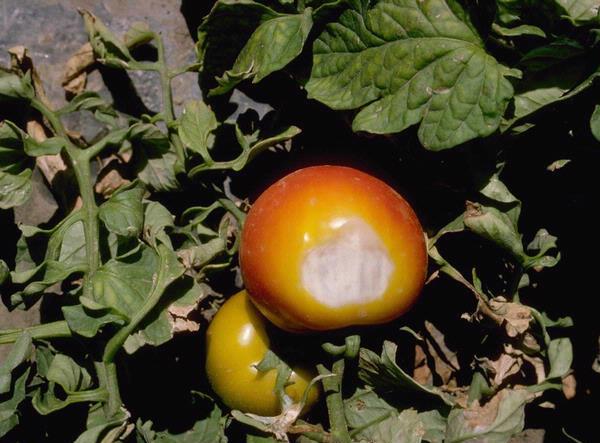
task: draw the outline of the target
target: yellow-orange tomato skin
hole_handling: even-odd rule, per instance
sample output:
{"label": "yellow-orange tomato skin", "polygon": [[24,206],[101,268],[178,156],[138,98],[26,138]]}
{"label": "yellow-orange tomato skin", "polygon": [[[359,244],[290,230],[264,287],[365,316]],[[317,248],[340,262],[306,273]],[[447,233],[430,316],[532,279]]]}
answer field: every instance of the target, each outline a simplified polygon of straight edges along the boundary
{"label": "yellow-orange tomato skin", "polygon": [[[279,400],[274,392],[277,370],[260,373],[254,366],[263,359],[270,343],[265,326],[266,321],[250,301],[246,291],[241,291],[227,300],[212,320],[206,334],[207,345],[206,370],[209,381],[214,390],[224,402],[230,408],[265,416],[275,416],[281,412]],[[295,402],[299,402],[312,377],[309,371],[301,368],[292,368],[293,372],[289,380],[292,384],[286,388],[286,392]],[[307,412],[318,399],[318,388],[312,388],[303,412]]]}
{"label": "yellow-orange tomato skin", "polygon": [[[422,289],[427,274],[427,256],[425,239],[422,228],[412,208],[399,194],[381,180],[353,168],[337,166],[315,166],[299,170],[283,178],[270,187],[259,197],[250,210],[243,229],[240,253],[240,264],[245,285],[253,301],[263,314],[281,328],[292,331],[329,330],[355,325],[380,324],[393,320],[409,309]],[[360,227],[368,225],[369,235],[379,239],[368,242],[384,245],[379,249],[385,249],[383,262],[389,270],[384,290],[376,297],[361,301],[355,298],[349,303],[332,306],[309,291],[310,281],[302,272],[307,256],[321,245],[334,244],[334,248],[318,250],[321,256],[334,255],[340,230],[348,220]],[[354,268],[361,272],[369,269],[369,263],[357,264],[353,262]],[[349,249],[354,241],[349,233],[348,238],[341,240]],[[358,255],[372,253],[368,250],[356,250]],[[335,271],[344,270],[344,265],[334,267]]]}

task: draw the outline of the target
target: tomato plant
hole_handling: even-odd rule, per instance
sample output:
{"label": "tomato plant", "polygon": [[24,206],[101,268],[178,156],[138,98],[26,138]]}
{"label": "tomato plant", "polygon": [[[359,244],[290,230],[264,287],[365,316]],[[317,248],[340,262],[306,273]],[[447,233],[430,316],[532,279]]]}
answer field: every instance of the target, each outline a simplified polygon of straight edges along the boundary
{"label": "tomato plant", "polygon": [[265,315],[281,328],[298,331],[335,329],[353,325],[383,323],[396,318],[409,309],[422,288],[427,270],[427,257],[424,233],[414,212],[405,200],[390,187],[373,177],[352,168],[331,166],[319,166],[299,170],[281,179],[262,194],[252,206],[242,232],[240,263],[245,285],[253,300]]}
{"label": "tomato plant", "polygon": [[[0,370],[0,440],[10,442],[142,443],[187,442],[445,442],[592,441],[598,435],[587,411],[598,410],[600,359],[598,324],[587,286],[595,272],[597,188],[594,184],[600,138],[598,0],[552,0],[258,0],[181,1],[196,46],[189,59],[172,57],[167,34],[135,21],[123,37],[104,22],[108,9],[89,1],[100,16],[81,10],[87,43],[74,51],[63,77],[66,95],[43,92],[50,79],[39,66],[39,51],[16,47],[9,49],[10,66],[0,68],[0,220],[5,228],[0,258]],[[131,86],[147,74],[161,99],[148,107]],[[174,99],[174,91],[182,82],[200,86],[196,98]],[[13,324],[18,311],[39,312],[27,325]],[[34,13],[61,6],[70,2],[48,2]],[[304,391],[311,410],[300,416]],[[46,214],[36,210],[43,201],[53,202]],[[321,396],[305,387],[318,384]],[[11,24],[21,7],[3,22]]]}

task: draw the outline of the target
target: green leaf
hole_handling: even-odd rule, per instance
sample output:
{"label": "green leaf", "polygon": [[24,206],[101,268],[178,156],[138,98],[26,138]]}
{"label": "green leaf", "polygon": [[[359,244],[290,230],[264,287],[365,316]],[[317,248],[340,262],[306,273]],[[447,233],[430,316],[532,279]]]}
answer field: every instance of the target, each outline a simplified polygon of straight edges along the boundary
{"label": "green leaf", "polygon": [[165,245],[170,246],[171,244],[169,237],[165,232],[166,228],[174,228],[174,216],[169,212],[170,211],[158,202],[149,201],[145,202],[144,219],[144,227],[143,231],[145,240],[156,250],[158,241]]}
{"label": "green leaf", "polygon": [[32,85],[30,72],[21,77],[15,74],[7,73],[0,70],[0,102],[18,99],[31,99],[35,97],[35,93]]}
{"label": "green leaf", "polygon": [[450,396],[444,393],[435,386],[426,386],[419,383],[415,380],[396,364],[396,357],[397,345],[389,341],[385,341],[383,347],[381,357],[369,350],[364,348],[360,348],[359,361],[359,378],[366,383],[372,386],[378,387],[407,389],[436,397],[440,400],[448,405],[453,405],[454,401]]}
{"label": "green leaf", "polygon": [[223,94],[231,90],[241,81],[252,78],[253,83],[257,83],[270,74],[285,67],[301,53],[312,26],[312,8],[306,8],[302,14],[281,15],[264,22],[256,29],[238,56],[232,68],[217,80],[220,86],[209,91],[211,95]]}
{"label": "green leaf", "polygon": [[98,93],[90,91],[85,91],[72,98],[67,105],[56,112],[62,115],[78,111],[84,110],[92,112],[101,112],[102,114],[109,115],[116,118],[118,115],[111,105],[106,102]]}
{"label": "green leaf", "polygon": [[600,141],[600,105],[596,105],[590,119],[590,126],[592,134],[596,140]]}
{"label": "green leaf", "polygon": [[247,142],[246,137],[242,134],[240,129],[236,125],[236,137],[242,148],[242,152],[238,157],[233,160],[229,161],[209,163],[203,163],[191,169],[188,175],[193,176],[208,170],[216,170],[231,169],[238,171],[244,168],[255,156],[269,148],[291,139],[302,131],[297,126],[291,126],[284,130],[280,133],[270,137],[261,140],[251,145]]}
{"label": "green leaf", "polygon": [[530,25],[520,25],[513,27],[506,27],[495,24],[492,27],[493,30],[500,35],[507,37],[515,37],[527,35],[536,36],[540,37],[545,38],[546,36],[545,32],[540,28],[536,26]]}
{"label": "green leaf", "polygon": [[[10,273],[12,282],[17,285],[18,291],[11,296],[12,306],[31,306],[46,288],[56,283],[64,280],[74,273],[86,271],[87,266],[85,252],[85,237],[80,212],[74,212],[53,228],[48,230],[44,230],[34,227],[24,225],[20,226],[23,234],[17,245],[16,270]],[[38,236],[49,236],[44,259],[39,265],[32,261],[28,246],[28,239]],[[38,248],[40,243],[35,243]]]}
{"label": "green leaf", "polygon": [[29,199],[32,191],[31,179],[33,163],[28,156],[32,157],[59,153],[65,145],[65,139],[53,137],[41,142],[36,141],[13,123],[7,120],[0,123],[0,208],[6,209],[21,205]]}
{"label": "green leaf", "polygon": [[7,209],[22,205],[28,200],[32,192],[31,179],[31,175],[32,173],[30,169],[26,169],[16,175],[14,175],[0,171],[0,209]]}
{"label": "green leaf", "polygon": [[505,76],[508,71],[484,50],[482,41],[469,24],[463,21],[464,13],[453,1],[452,8],[443,0],[431,0],[425,4],[417,0],[381,0],[371,9],[366,8],[367,2],[354,2],[354,7],[342,14],[337,22],[329,24],[313,46],[314,57],[311,77],[306,86],[310,98],[314,98],[335,109],[361,109],[354,119],[353,130],[377,133],[395,133],[421,122],[418,134],[421,142],[427,149],[436,150],[447,149],[474,138],[488,136],[497,129],[507,104],[514,91]]}
{"label": "green leaf", "polygon": [[465,226],[476,234],[497,244],[502,248],[514,255],[518,260],[522,260],[525,255],[519,232],[510,217],[505,213],[491,206],[485,206],[475,203],[469,203],[464,218]]}
{"label": "green leaf", "polygon": [[[35,393],[32,400],[32,404],[37,411],[42,415],[46,415],[76,403],[85,402],[104,401],[108,398],[106,391],[100,389],[94,390],[88,390],[91,386],[91,377],[87,370],[79,365],[71,358],[62,354],[58,354],[53,359],[47,371],[46,376],[49,383],[45,388],[39,388]],[[67,395],[56,395],[56,385],[62,386],[61,387]]]}
{"label": "green leaf", "polygon": [[474,401],[478,401],[481,403],[482,398],[489,396],[495,393],[494,389],[490,388],[487,379],[479,372],[475,372],[472,379],[468,392],[468,404],[470,404]]}
{"label": "green leaf", "polygon": [[72,393],[88,389],[91,385],[91,377],[87,370],[79,365],[71,358],[66,355],[58,354],[53,359],[48,370],[46,377],[49,381],[57,383],[68,393]]}
{"label": "green leaf", "polygon": [[[80,299],[85,306],[92,310],[109,308],[115,313],[130,319],[138,310],[150,293],[154,284],[154,279],[158,273],[159,259],[157,254],[150,248],[142,247],[135,253],[119,259],[111,259],[99,268],[94,275],[92,280],[94,288],[93,295],[95,300]],[[96,304],[89,304],[90,300]]]}
{"label": "green leaf", "polygon": [[176,177],[177,156],[174,149],[170,144],[168,137],[155,125],[144,123],[137,123],[130,128],[130,136],[134,149],[134,157],[133,161],[139,179],[150,188],[157,191],[172,191],[179,188],[179,184]]}
{"label": "green leaf", "polygon": [[598,24],[599,22],[598,18],[600,7],[600,0],[554,0],[557,5],[561,7],[572,23],[577,26],[587,24]]}
{"label": "green leaf", "polygon": [[94,292],[94,299],[80,298],[81,302],[87,309],[95,311],[100,310],[105,314],[107,309],[129,321],[138,313],[155,294],[163,294],[163,298],[144,319],[136,331],[128,337],[125,346],[127,352],[132,353],[145,344],[159,345],[173,338],[173,328],[166,310],[170,304],[181,298],[190,297],[189,290],[200,297],[201,291],[197,291],[198,287],[190,285],[184,285],[170,288],[169,297],[164,297],[164,290],[181,276],[185,269],[178,260],[176,254],[165,245],[159,244],[156,251],[148,247],[142,246],[136,251],[124,257],[110,260],[98,269],[93,278]]}
{"label": "green leaf", "polygon": [[86,425],[87,429],[76,439],[75,443],[111,443],[119,441],[119,437],[125,432],[129,417],[129,413],[122,409],[117,413],[109,417],[105,415],[101,404],[97,404],[90,407]]}
{"label": "green leaf", "polygon": [[12,395],[0,401],[0,439],[20,423],[20,414],[17,407],[25,400],[27,393],[26,391],[28,378],[29,378],[30,368],[27,368],[15,381],[13,386]]}
{"label": "green leaf", "polygon": [[542,71],[548,69],[573,58],[582,56],[585,52],[585,48],[577,41],[565,38],[560,38],[544,46],[534,48],[526,53],[521,59],[519,65],[530,71]]}
{"label": "green leaf", "polygon": [[108,312],[87,310],[83,305],[74,305],[72,306],[64,306],[61,309],[70,329],[74,332],[82,336],[90,338],[95,336],[102,327],[106,324],[115,323],[121,325],[125,324],[123,317]]}
{"label": "green leaf", "polygon": [[84,10],[80,10],[88,35],[89,41],[94,51],[96,58],[102,63],[110,67],[123,68],[129,67],[128,63],[134,60],[125,44],[118,38],[95,16],[89,12]]}
{"label": "green leaf", "polygon": [[4,260],[0,260],[0,286],[7,280],[10,275],[10,270],[8,266]]}
{"label": "green leaf", "polygon": [[214,84],[214,79],[232,66],[243,47],[260,24],[281,15],[268,6],[253,0],[220,0],[215,3],[207,17],[203,20],[198,29],[198,39],[197,48],[198,58],[202,65],[201,73],[204,80]]}
{"label": "green leaf", "polygon": [[550,365],[550,371],[546,379],[556,378],[560,378],[566,375],[570,369],[573,359],[573,348],[571,342],[568,338],[559,338],[551,341],[548,347],[548,357]]}
{"label": "green leaf", "polygon": [[[365,390],[358,390],[351,398],[346,400],[344,410],[347,422],[352,436],[360,441],[368,441],[386,443],[421,443],[423,436],[423,424],[417,411],[411,409],[407,409],[400,412],[378,397],[373,391]],[[351,432],[354,428],[359,432]]]}
{"label": "green leaf", "polygon": [[[179,262],[175,253],[164,245],[159,245],[158,249],[159,257],[159,268],[158,279],[153,290],[163,292],[168,287],[167,293],[163,294],[160,301],[138,327],[138,330],[128,337],[124,345],[126,352],[132,354],[145,345],[158,346],[172,339],[174,335],[175,327],[172,317],[176,317],[176,313],[186,313],[196,307],[199,300],[205,296],[204,288],[189,277],[180,278],[185,269]],[[173,308],[173,306],[182,307],[181,311]],[[171,312],[172,308],[175,312]]]}
{"label": "green leaf", "polygon": [[146,23],[142,22],[134,22],[131,26],[126,33],[124,37],[124,40],[128,48],[132,48],[140,46],[146,44],[150,43],[156,36]]}
{"label": "green leaf", "polygon": [[0,395],[8,393],[11,388],[12,372],[28,358],[31,352],[32,340],[31,336],[27,332],[23,332],[12,346],[11,350],[0,366]]}
{"label": "green leaf", "polygon": [[156,432],[152,430],[153,422],[142,423],[139,419],[136,425],[136,429],[138,436],[137,443],[227,443],[228,440],[224,433],[225,421],[220,409],[215,405],[207,418],[197,421],[189,431],[179,434],[172,434],[166,431]]}
{"label": "green leaf", "polygon": [[533,255],[526,260],[526,267],[538,270],[545,267],[553,267],[560,261],[560,253],[556,257],[548,255],[549,251],[557,248],[557,237],[553,236],[545,229],[540,229],[536,234],[534,238],[527,247],[528,254]]}
{"label": "green leaf", "polygon": [[139,187],[116,191],[106,202],[100,206],[98,215],[105,225],[108,230],[124,237],[138,237],[143,228],[143,218],[144,214],[142,200],[145,190]]}
{"label": "green leaf", "polygon": [[446,418],[439,413],[441,412],[435,410],[419,413],[419,417],[425,428],[425,433],[422,440],[432,443],[443,443],[447,425]]}
{"label": "green leaf", "polygon": [[213,131],[219,126],[215,115],[210,107],[206,105],[203,101],[196,100],[187,102],[184,108],[183,113],[180,119],[179,131],[179,135],[183,143],[191,150],[196,153],[200,154],[204,162],[213,162],[208,150],[212,147],[214,140]]}
{"label": "green leaf", "polygon": [[522,431],[524,426],[524,409],[526,402],[531,399],[532,395],[523,389],[516,390],[504,389],[482,406],[477,401],[465,409],[458,407],[453,408],[449,414],[445,440],[446,443],[456,443],[470,441],[476,441],[482,443],[507,443],[512,436]]}

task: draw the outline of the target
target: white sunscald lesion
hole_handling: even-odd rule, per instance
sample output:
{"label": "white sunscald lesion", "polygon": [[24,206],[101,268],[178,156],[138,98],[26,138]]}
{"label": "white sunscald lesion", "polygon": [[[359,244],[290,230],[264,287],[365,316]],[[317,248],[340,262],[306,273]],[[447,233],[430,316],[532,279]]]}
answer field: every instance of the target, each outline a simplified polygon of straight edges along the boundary
{"label": "white sunscald lesion", "polygon": [[318,301],[329,307],[341,307],[346,305],[367,303],[381,298],[386,291],[395,267],[385,245],[373,228],[359,217],[334,221],[335,235],[324,243],[317,245],[308,251],[301,264],[301,280],[303,288]]}

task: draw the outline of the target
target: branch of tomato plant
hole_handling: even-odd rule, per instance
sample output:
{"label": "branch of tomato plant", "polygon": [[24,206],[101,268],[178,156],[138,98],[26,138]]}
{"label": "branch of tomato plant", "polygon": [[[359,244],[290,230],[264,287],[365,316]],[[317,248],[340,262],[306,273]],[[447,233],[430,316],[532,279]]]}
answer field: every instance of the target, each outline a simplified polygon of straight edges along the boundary
{"label": "branch of tomato plant", "polygon": [[[30,105],[42,114],[54,132],[65,140],[66,152],[74,170],[82,201],[82,208],[87,267],[83,283],[83,295],[93,299],[93,277],[100,264],[98,207],[95,200],[90,164],[93,158],[100,153],[100,147],[108,146],[104,144],[99,144],[87,149],[82,149],[76,146],[70,139],[65,128],[60,119],[54,112],[37,98],[33,98]],[[105,389],[108,393],[108,416],[114,415],[119,409],[121,405],[121,400],[116,368],[112,360],[96,365],[101,389]]]}
{"label": "branch of tomato plant", "polygon": [[57,321],[55,322],[47,323],[20,329],[0,330],[0,344],[6,344],[13,343],[20,337],[23,332],[27,332],[34,339],[41,339],[61,337],[69,337],[73,335],[66,321]]}
{"label": "branch of tomato plant", "polygon": [[357,357],[360,350],[360,335],[353,335],[346,337],[343,345],[336,345],[327,342],[322,344],[322,348],[332,356],[343,357],[334,363],[331,372],[322,365],[318,365],[317,369],[320,375],[330,375],[322,379],[324,389],[327,394],[327,403],[331,429],[328,438],[335,443],[347,443],[352,441],[348,428],[344,411],[344,406],[342,392],[342,383],[345,364],[345,359],[352,359]]}
{"label": "branch of tomato plant", "polygon": [[326,401],[330,425],[330,432],[333,443],[351,443],[351,440],[345,415],[342,393],[342,381],[345,364],[344,357],[334,362],[331,372],[324,365],[318,365],[317,369],[320,375],[329,375],[333,374],[334,376],[324,378],[322,381],[324,390],[327,396]]}
{"label": "branch of tomato plant", "polygon": [[158,72],[160,76],[163,104],[163,110],[169,138],[172,142],[175,149],[179,164],[180,170],[175,172],[183,172],[186,158],[184,146],[177,132],[174,127],[175,117],[172,95],[171,82],[172,77],[167,65],[165,57],[164,44],[161,37],[154,33],[157,46],[158,57],[157,62]]}

